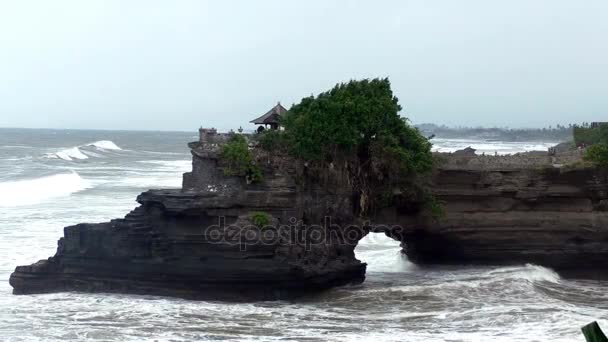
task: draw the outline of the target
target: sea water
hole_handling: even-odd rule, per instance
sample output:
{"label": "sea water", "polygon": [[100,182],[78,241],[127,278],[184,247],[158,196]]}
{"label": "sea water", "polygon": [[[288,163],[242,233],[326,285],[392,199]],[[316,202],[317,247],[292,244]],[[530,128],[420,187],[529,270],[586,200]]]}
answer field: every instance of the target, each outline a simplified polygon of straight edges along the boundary
{"label": "sea water", "polygon": [[[367,280],[361,285],[340,287],[317,295],[294,301],[276,301],[235,304],[209,301],[193,301],[163,297],[111,294],[63,293],[20,296],[12,296],[8,279],[15,266],[29,264],[53,255],[64,226],[85,222],[101,222],[123,216],[137,205],[135,196],[150,188],[180,188],[182,174],[191,168],[190,152],[185,143],[198,139],[196,132],[139,132],[0,129],[0,341],[212,341],[216,340],[267,341],[583,341],[580,326],[595,320],[608,329],[608,282],[564,279],[550,269],[535,265],[474,267],[470,266],[418,267],[403,257],[398,243],[382,234],[370,234],[360,242],[356,250],[357,257],[368,263]],[[436,140],[435,149],[453,150],[471,146],[480,150],[519,152],[531,149],[543,149],[553,142],[508,143],[462,140]]]}

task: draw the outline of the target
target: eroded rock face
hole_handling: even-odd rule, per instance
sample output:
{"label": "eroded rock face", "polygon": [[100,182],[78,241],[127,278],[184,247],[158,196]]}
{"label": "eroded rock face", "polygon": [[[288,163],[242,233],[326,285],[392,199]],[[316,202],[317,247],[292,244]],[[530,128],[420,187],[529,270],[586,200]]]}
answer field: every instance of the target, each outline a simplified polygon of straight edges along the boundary
{"label": "eroded rock face", "polygon": [[561,170],[557,168],[502,170],[477,170],[443,169],[436,176],[434,191],[437,197],[445,203],[446,215],[440,221],[404,232],[399,238],[406,244],[406,254],[415,262],[442,263],[481,263],[494,264],[517,263],[534,263],[562,270],[590,268],[603,268],[608,259],[608,212],[605,204],[608,197],[608,172],[600,170]]}
{"label": "eroded rock face", "polygon": [[[335,225],[353,221],[350,199],[335,178],[326,181],[338,185],[329,189],[315,182],[296,185],[295,166],[288,163],[282,166],[267,159],[264,184],[249,185],[241,178],[224,176],[215,151],[193,143],[193,172],[184,174],[183,190],[152,190],[142,193],[137,199],[141,205],[123,218],[100,224],[81,224],[65,228],[55,256],[32,265],[18,267],[9,279],[15,294],[67,291],[112,292],[165,295],[204,299],[248,300],[288,298],[349,283],[361,283],[364,279],[366,266],[354,257],[355,244],[366,232],[362,231],[348,241],[341,239],[319,241],[312,231],[293,222],[303,221],[307,224],[321,224],[325,215],[331,215]],[[251,226],[251,212],[262,212],[270,217],[272,227],[262,229]]]}
{"label": "eroded rock face", "polygon": [[[29,266],[18,266],[9,280],[16,294],[62,291],[92,291],[155,294],[193,298],[241,300],[289,298],[306,293],[364,280],[366,265],[355,259],[354,246],[368,231],[381,231],[400,241],[410,259],[420,263],[479,263],[494,264],[533,263],[564,269],[587,267],[603,268],[608,256],[608,172],[599,170],[564,171],[556,168],[497,169],[479,168],[468,170],[446,163],[436,174],[433,187],[435,195],[444,202],[446,215],[437,222],[404,209],[397,203],[379,212],[374,218],[371,226],[358,226],[356,195],[352,193],[348,177],[338,166],[331,165],[322,172],[309,170],[304,164],[258,151],[255,157],[264,170],[263,184],[247,184],[243,178],[225,176],[217,156],[217,147],[191,143],[194,171],[184,174],[183,190],[152,190],[142,193],[137,199],[141,205],[123,218],[100,224],[81,224],[65,228],[55,256]],[[253,211],[268,214],[270,228],[251,227]]]}

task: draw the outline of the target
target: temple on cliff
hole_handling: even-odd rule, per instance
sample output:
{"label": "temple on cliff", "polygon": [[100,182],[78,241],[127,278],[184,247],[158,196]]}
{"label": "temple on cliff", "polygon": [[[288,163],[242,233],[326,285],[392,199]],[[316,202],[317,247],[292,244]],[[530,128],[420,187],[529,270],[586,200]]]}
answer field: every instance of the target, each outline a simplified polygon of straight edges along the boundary
{"label": "temple on cliff", "polygon": [[[201,128],[199,141],[191,142],[192,170],[183,174],[182,189],[149,190],[136,197],[139,205],[123,217],[100,223],[85,223],[66,227],[53,256],[25,266],[18,266],[8,279],[15,295],[65,291],[106,292],[164,295],[207,300],[266,300],[289,299],[343,285],[361,283],[365,280],[366,264],[357,259],[354,250],[361,239],[371,232],[382,232],[401,243],[408,259],[417,264],[507,265],[532,263],[565,272],[591,271],[594,277],[605,270],[608,257],[608,169],[595,167],[561,168],[554,164],[568,165],[581,158],[578,153],[552,156],[528,154],[497,156],[443,154],[439,159],[428,190],[446,211],[439,219],[429,218],[425,211],[412,210],[409,200],[399,195],[362,224],[347,167],[321,168],[305,167],[303,161],[286,156],[271,155],[261,149],[251,149],[253,159],[258,160],[263,177],[258,184],[252,184],[244,177],[228,174],[219,149],[234,133],[219,133],[213,128]],[[262,231],[254,221],[254,215],[263,215],[270,223]],[[322,239],[314,238],[318,227]]]}
{"label": "temple on cliff", "polygon": [[280,128],[280,118],[287,113],[287,109],[282,106],[280,102],[275,106],[263,115],[249,122],[258,125],[260,125],[257,130],[259,132],[269,128],[275,130]]}

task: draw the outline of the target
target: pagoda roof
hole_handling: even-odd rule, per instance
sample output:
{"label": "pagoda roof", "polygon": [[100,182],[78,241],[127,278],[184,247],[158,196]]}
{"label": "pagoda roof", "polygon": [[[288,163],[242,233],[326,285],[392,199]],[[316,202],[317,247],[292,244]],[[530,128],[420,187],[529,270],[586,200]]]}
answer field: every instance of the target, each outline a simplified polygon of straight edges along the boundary
{"label": "pagoda roof", "polygon": [[278,124],[281,116],[283,116],[288,110],[282,106],[279,101],[279,103],[263,115],[255,119],[250,121],[251,123],[258,124]]}

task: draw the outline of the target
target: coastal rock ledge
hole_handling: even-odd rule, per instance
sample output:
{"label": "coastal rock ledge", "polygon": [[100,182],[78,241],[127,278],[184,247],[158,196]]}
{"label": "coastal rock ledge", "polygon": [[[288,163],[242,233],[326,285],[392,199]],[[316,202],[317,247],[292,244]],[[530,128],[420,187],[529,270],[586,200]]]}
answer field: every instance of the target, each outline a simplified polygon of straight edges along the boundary
{"label": "coastal rock ledge", "polygon": [[[366,265],[355,258],[354,249],[359,240],[371,232],[382,232],[399,241],[410,260],[421,264],[430,263],[505,264],[534,263],[565,271],[586,268],[604,269],[608,258],[608,171],[596,169],[566,170],[547,165],[533,168],[507,167],[503,162],[473,166],[445,163],[435,173],[433,193],[444,204],[445,215],[438,220],[432,220],[395,205],[382,209],[370,222],[361,222],[356,213],[356,197],[349,189],[347,176],[337,167],[311,172],[305,164],[256,151],[256,162],[263,167],[263,182],[249,185],[242,177],[226,177],[216,144],[189,143],[193,155],[192,172],[184,174],[182,190],[150,190],[138,196],[139,206],[123,218],[96,224],[83,223],[65,228],[55,256],[28,266],[18,266],[9,279],[16,295],[64,291],[110,292],[163,295],[198,299],[235,300],[286,299],[342,285],[364,282]],[[266,228],[257,228],[256,215],[262,217]]]}

